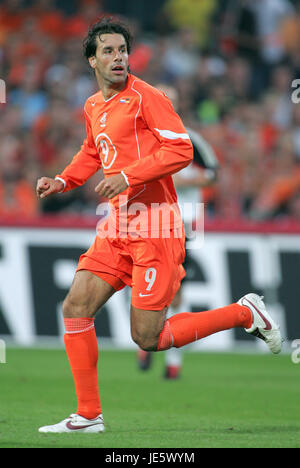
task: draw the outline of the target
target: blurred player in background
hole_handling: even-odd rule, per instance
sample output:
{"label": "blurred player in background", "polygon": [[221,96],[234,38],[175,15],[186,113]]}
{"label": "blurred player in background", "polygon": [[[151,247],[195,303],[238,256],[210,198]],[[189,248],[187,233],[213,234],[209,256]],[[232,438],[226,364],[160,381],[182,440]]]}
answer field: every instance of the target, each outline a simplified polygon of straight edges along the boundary
{"label": "blurred player in background", "polygon": [[[78,404],[76,412],[57,424],[42,427],[38,430],[43,433],[68,433],[72,432],[99,433],[105,430],[99,393],[98,374],[98,345],[94,325],[95,315],[114,293],[128,285],[132,288],[131,299],[131,335],[134,342],[145,351],[164,351],[173,347],[181,347],[219,331],[239,327],[263,339],[274,354],[281,351],[281,336],[278,326],[267,313],[262,299],[255,294],[247,294],[239,302],[219,309],[198,313],[179,313],[166,320],[166,314],[185,274],[182,264],[185,257],[184,232],[173,181],[171,175],[189,165],[193,158],[193,148],[188,134],[169,99],[161,92],[129,73],[128,61],[131,45],[131,36],[127,28],[112,20],[102,19],[89,30],[84,46],[85,56],[95,73],[100,91],[88,98],[84,107],[87,136],[80,150],[63,172],[54,178],[43,177],[38,180],[36,190],[40,198],[73,189],[83,184],[103,166],[105,177],[96,187],[96,193],[111,200],[112,219],[99,226],[94,243],[80,259],[71,288],[63,304],[66,351],[73,374]],[[170,216],[160,217],[161,210]],[[158,222],[152,222],[158,212]]]}
{"label": "blurred player in background", "polygon": [[[185,228],[186,237],[189,238],[193,230],[193,223],[198,217],[203,216],[202,212],[197,211],[203,200],[201,190],[205,187],[210,186],[216,182],[219,164],[215,153],[211,146],[196,132],[190,128],[186,127],[193,146],[194,160],[190,165],[173,175],[173,179],[176,190],[179,207],[180,207]],[[193,279],[193,270],[190,264],[189,250],[186,250],[186,257],[183,265],[186,271],[186,275],[181,284],[182,285],[176,294],[167,314],[168,318],[175,314],[190,311],[189,307],[184,297],[184,283]],[[168,379],[177,379],[180,375],[183,362],[183,349],[179,348],[171,348],[165,352],[165,368],[164,377]],[[159,84],[155,87],[163,92],[172,102],[175,111],[178,111],[178,93],[175,87],[163,84]],[[151,368],[153,353],[139,349],[137,355],[138,365],[141,370],[145,371]],[[184,210],[184,205],[191,204],[193,205],[191,210]]]}

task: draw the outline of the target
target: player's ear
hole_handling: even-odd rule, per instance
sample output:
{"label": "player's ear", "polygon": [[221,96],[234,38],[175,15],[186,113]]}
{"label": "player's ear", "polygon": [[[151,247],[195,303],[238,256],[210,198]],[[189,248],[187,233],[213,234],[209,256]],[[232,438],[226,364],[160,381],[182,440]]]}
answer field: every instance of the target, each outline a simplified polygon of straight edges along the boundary
{"label": "player's ear", "polygon": [[90,65],[94,70],[96,67],[96,57],[94,56],[90,57],[88,59]]}

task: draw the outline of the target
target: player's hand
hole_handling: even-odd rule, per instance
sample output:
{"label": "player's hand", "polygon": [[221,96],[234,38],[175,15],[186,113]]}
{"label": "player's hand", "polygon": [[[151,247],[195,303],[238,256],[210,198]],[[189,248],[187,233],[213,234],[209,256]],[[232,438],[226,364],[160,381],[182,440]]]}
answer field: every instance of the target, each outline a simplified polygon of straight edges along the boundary
{"label": "player's hand", "polygon": [[55,194],[60,192],[64,189],[64,185],[62,181],[46,177],[43,177],[37,180],[36,193],[38,198],[45,198],[49,196],[50,195]]}
{"label": "player's hand", "polygon": [[127,189],[128,185],[123,175],[122,174],[118,174],[118,175],[113,176],[103,180],[96,186],[95,191],[101,196],[106,198],[111,199],[122,192]]}

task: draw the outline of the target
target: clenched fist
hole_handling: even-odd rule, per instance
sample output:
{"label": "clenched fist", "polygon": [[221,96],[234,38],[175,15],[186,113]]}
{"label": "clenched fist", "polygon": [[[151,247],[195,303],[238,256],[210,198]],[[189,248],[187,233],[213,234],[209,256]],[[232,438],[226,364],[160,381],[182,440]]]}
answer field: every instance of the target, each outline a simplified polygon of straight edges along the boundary
{"label": "clenched fist", "polygon": [[36,190],[37,197],[41,198],[45,198],[49,196],[50,195],[55,194],[60,192],[64,189],[64,185],[62,181],[46,177],[41,177],[43,178],[38,179],[37,183]]}

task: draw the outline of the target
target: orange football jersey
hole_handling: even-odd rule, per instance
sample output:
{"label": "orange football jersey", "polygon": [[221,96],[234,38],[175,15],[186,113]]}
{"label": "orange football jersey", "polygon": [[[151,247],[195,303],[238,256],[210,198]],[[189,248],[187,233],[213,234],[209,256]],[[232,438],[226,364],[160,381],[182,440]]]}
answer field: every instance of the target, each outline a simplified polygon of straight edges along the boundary
{"label": "orange football jersey", "polygon": [[[171,175],[188,165],[193,158],[193,148],[189,137],[180,118],[175,112],[169,99],[161,92],[135,76],[129,74],[126,88],[106,101],[101,91],[88,98],[84,107],[85,113],[87,135],[80,150],[74,157],[72,161],[58,177],[65,181],[65,192],[85,183],[93,175],[102,167],[106,178],[122,172],[128,184],[127,190],[114,198],[110,201],[117,220],[120,212],[120,207],[126,207],[127,213],[126,222],[137,216],[138,209],[148,217],[150,213],[149,207],[154,212],[161,204],[174,206],[177,202],[177,197]],[[171,227],[178,227],[181,221],[180,215],[176,214]],[[151,223],[149,218],[148,228]]]}

